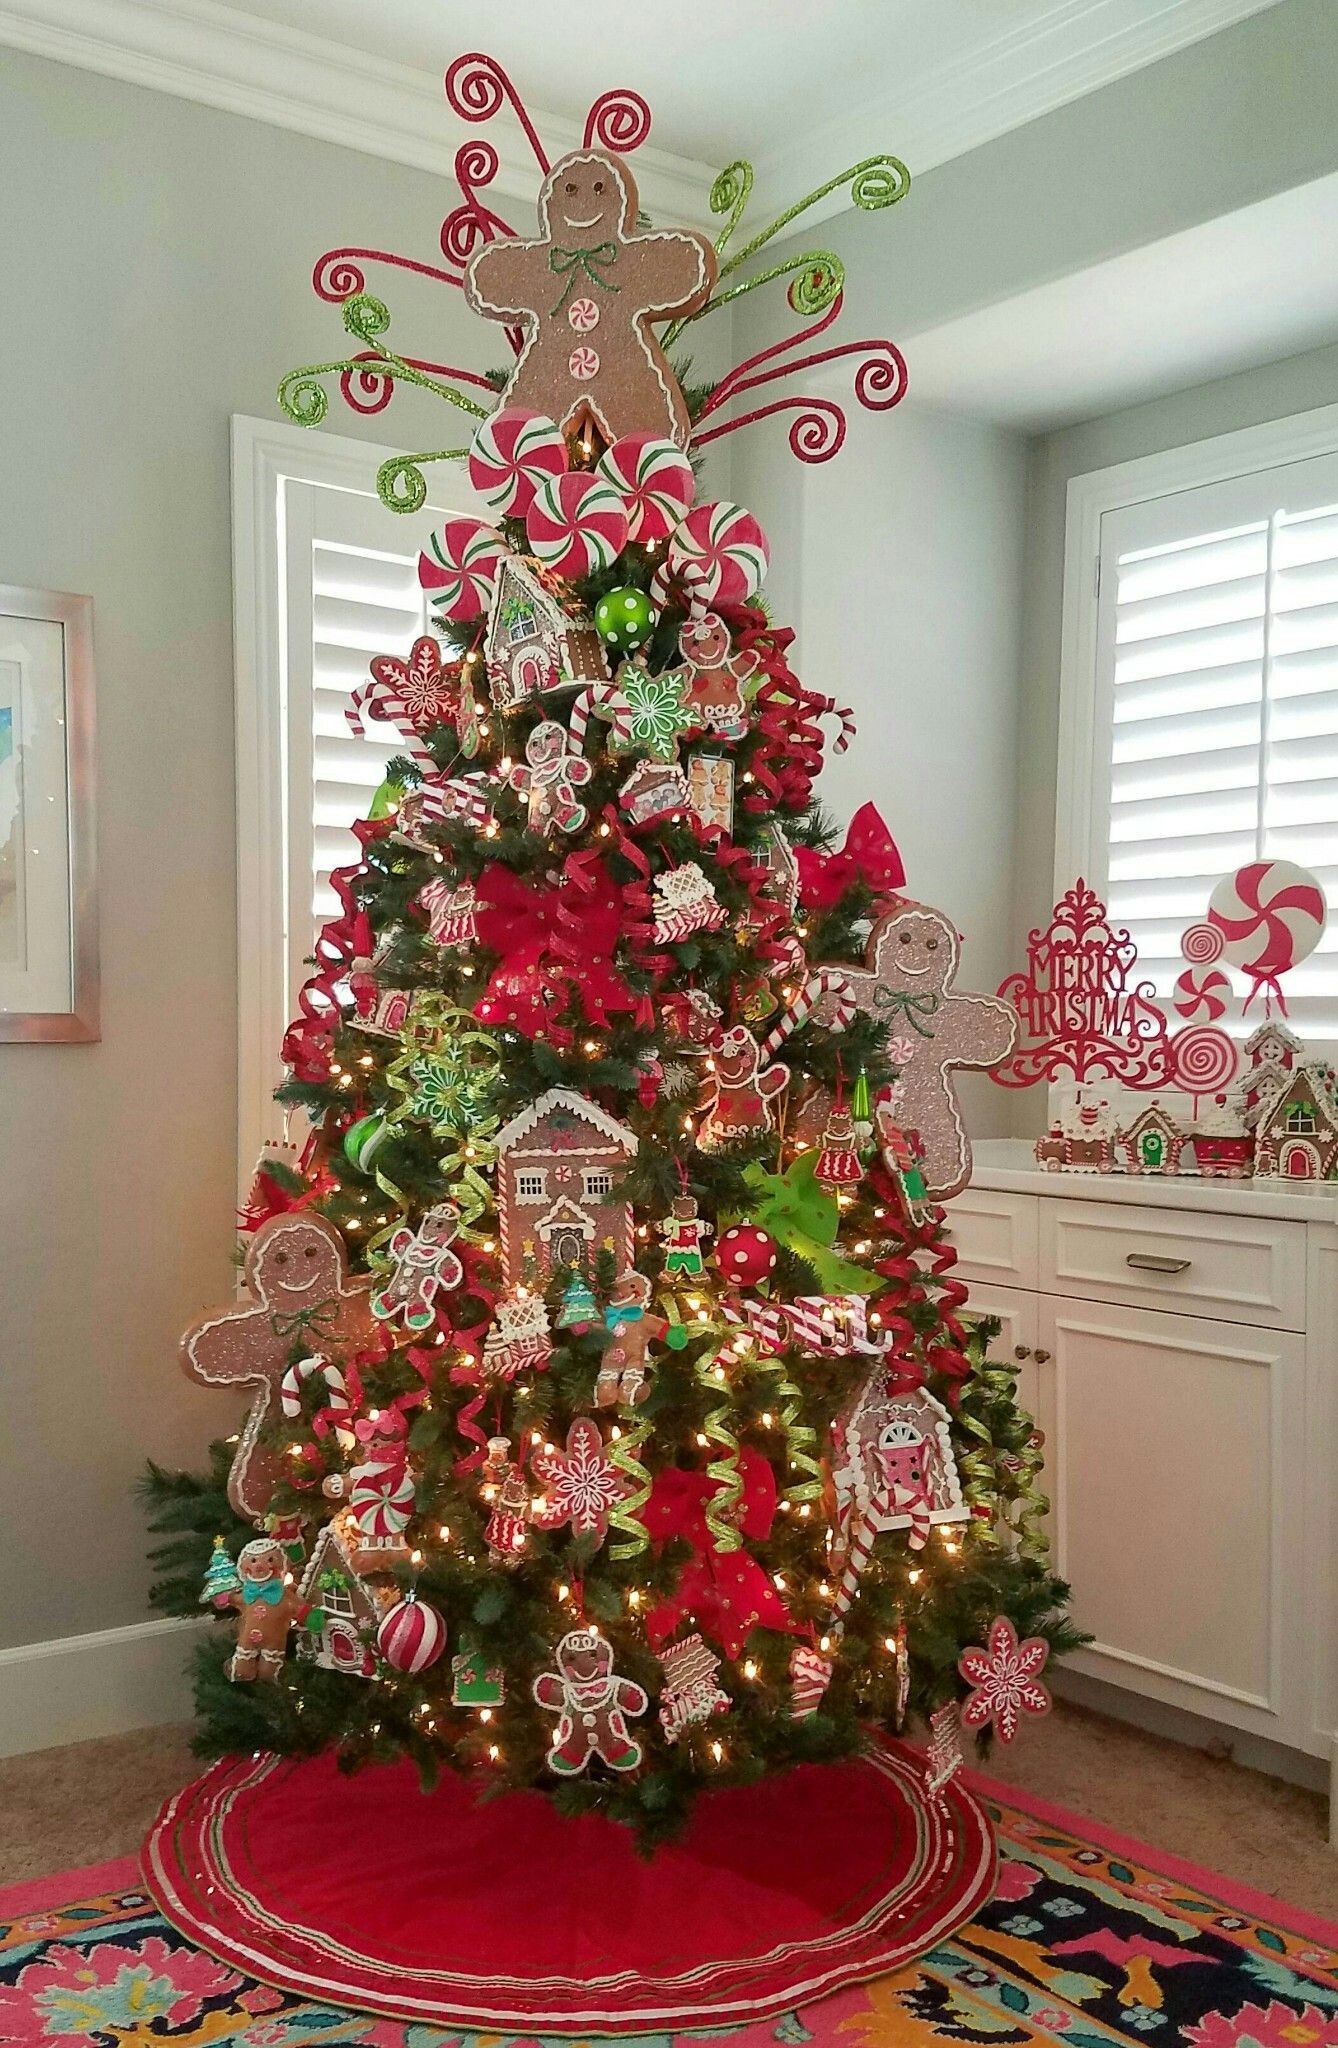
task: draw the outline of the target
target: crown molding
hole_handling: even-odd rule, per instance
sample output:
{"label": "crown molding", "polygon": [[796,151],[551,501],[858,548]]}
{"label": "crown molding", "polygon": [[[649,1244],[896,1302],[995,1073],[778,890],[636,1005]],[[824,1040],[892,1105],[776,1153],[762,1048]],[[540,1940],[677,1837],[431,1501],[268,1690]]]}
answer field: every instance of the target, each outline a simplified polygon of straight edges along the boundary
{"label": "crown molding", "polygon": [[[369,56],[207,0],[9,0],[0,6],[0,44],[450,178],[457,147],[478,131],[455,116],[444,100],[442,74]],[[716,169],[647,145],[636,152],[634,167],[641,203],[653,217],[698,225],[711,221],[707,198]],[[540,176],[522,141],[500,121],[489,135],[501,158],[492,192],[532,204]],[[546,143],[554,157],[581,144],[581,131],[571,122],[545,113],[537,118]]]}
{"label": "crown molding", "polygon": [[[792,137],[756,165],[758,181],[773,196],[815,187],[831,175],[831,165],[890,148],[908,164],[914,177],[1277,4],[1279,0],[1062,0],[1040,17],[876,98],[856,104],[799,138]],[[840,192],[819,203],[806,215],[806,226],[841,211],[848,202]]]}
{"label": "crown molding", "polygon": [[[208,0],[0,0],[0,44],[448,177],[458,144],[473,132],[445,107],[440,73],[379,59]],[[1060,0],[1041,17],[795,138],[793,134],[756,164],[759,188],[778,198],[824,183],[833,165],[876,150],[893,149],[917,175],[1272,5],[1279,0]],[[716,168],[646,145],[633,162],[643,203],[654,218],[710,225],[707,195]],[[539,179],[518,138],[501,124],[492,139],[501,159],[494,191],[511,199],[532,200]],[[541,127],[555,155],[582,139],[573,123],[545,114]],[[842,211],[850,201],[842,188],[809,211],[809,225]]]}

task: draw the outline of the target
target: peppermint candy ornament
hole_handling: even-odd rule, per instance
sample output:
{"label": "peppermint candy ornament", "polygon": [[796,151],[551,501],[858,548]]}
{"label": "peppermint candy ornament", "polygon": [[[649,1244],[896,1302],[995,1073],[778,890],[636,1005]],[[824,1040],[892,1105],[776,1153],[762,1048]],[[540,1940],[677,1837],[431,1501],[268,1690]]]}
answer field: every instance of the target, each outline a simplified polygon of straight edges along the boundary
{"label": "peppermint candy ornament", "polygon": [[548,479],[537,492],[527,515],[526,528],[531,547],[537,559],[562,579],[575,580],[610,566],[622,551],[628,536],[628,517],[620,495],[607,480],[575,471]]}
{"label": "peppermint candy ornament", "polygon": [[690,460],[672,441],[648,433],[621,438],[608,449],[597,466],[597,474],[609,481],[619,493],[628,511],[630,539],[642,544],[667,538],[693,503],[696,481]]}
{"label": "peppermint candy ornament", "polygon": [[1191,966],[1181,973],[1174,984],[1173,1004],[1179,1014],[1189,1020],[1201,1014],[1210,1021],[1225,1015],[1230,989],[1229,978],[1219,969],[1211,967],[1201,973]]}
{"label": "peppermint candy ornament", "polygon": [[1282,1000],[1279,977],[1310,956],[1326,929],[1327,905],[1323,890],[1314,874],[1287,860],[1249,862],[1214,886],[1209,902],[1208,922],[1221,933],[1224,959],[1249,977],[1254,986],[1244,1008],[1260,988]]}
{"label": "peppermint candy ornament", "polygon": [[419,581],[436,611],[446,618],[463,620],[476,617],[488,608],[505,545],[500,535],[483,521],[463,517],[448,520],[429,539],[417,562]]}
{"label": "peppermint candy ornament", "polygon": [[524,408],[506,408],[485,419],[477,430],[468,459],[470,481],[492,510],[506,516],[526,516],[540,485],[563,474],[567,466],[566,443],[558,426],[544,415]]}
{"label": "peppermint candy ornament", "polygon": [[683,518],[670,537],[666,561],[668,576],[676,579],[696,607],[744,605],[759,593],[769,565],[769,543],[758,521],[743,507],[724,501],[698,505]]}
{"label": "peppermint candy ornament", "polygon": [[435,1663],[445,1651],[447,1636],[446,1625],[435,1607],[411,1594],[391,1607],[381,1620],[377,1630],[377,1645],[385,1661],[398,1671],[408,1674],[420,1673]]}

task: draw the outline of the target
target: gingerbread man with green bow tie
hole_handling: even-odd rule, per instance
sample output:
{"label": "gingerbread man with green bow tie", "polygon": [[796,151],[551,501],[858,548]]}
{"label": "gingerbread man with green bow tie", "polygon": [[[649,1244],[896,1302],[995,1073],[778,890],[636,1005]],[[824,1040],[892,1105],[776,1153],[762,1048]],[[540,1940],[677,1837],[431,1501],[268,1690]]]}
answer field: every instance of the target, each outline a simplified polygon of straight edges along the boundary
{"label": "gingerbread man with green bow tie", "polygon": [[[937,909],[904,901],[876,923],[869,938],[866,969],[841,968],[848,997],[877,1020],[890,1025],[890,1038],[899,1042],[894,1100],[888,1114],[900,1131],[916,1131],[923,1149],[922,1168],[928,1199],[938,1203],[959,1192],[971,1176],[971,1149],[952,1076],[956,1069],[989,1069],[999,1064],[1015,1045],[1019,1022],[1011,1005],[996,996],[959,992],[954,987],[960,952],[959,935],[949,919]],[[898,1170],[889,1156],[889,1171]]]}
{"label": "gingerbread man with green bow tie", "polygon": [[705,236],[686,230],[636,232],[638,197],[634,179],[619,157],[585,148],[560,159],[546,176],[538,197],[539,238],[497,240],[478,248],[465,269],[465,293],[471,308],[485,317],[521,325],[526,338],[498,406],[530,410],[553,418],[565,431],[592,421],[607,444],[634,433],[649,433],[686,446],[690,428],[686,404],[651,325],[693,312],[706,303],[716,279],[716,252]]}

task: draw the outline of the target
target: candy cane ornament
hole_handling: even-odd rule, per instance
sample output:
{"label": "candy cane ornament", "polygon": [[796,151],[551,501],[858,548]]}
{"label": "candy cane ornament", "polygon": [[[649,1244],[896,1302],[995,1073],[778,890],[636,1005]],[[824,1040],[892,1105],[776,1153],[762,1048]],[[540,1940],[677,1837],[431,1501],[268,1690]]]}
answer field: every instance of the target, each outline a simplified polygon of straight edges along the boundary
{"label": "candy cane ornament", "polygon": [[342,1439],[352,1440],[346,1427],[352,1420],[346,1378],[338,1366],[319,1354],[298,1361],[288,1368],[280,1383],[280,1411],[285,1420],[294,1422],[302,1413],[301,1392],[314,1379],[322,1380],[327,1390],[326,1414],[315,1419],[326,1427],[333,1426]]}
{"label": "candy cane ornament", "polygon": [[844,1031],[856,1013],[857,1006],[849,994],[847,979],[837,968],[825,967],[817,970],[787,1006],[761,1046],[762,1058],[767,1060],[793,1032],[807,1021],[821,999],[827,995],[833,998],[827,1027],[835,1032]]}

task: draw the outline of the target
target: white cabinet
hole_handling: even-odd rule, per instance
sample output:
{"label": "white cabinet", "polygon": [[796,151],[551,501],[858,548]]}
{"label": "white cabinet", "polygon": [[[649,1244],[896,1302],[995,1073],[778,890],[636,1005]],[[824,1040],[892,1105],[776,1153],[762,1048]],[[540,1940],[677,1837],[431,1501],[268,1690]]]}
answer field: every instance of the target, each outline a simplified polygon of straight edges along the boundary
{"label": "white cabinet", "polygon": [[1338,1702],[1338,1195],[1259,1184],[1129,1181],[1042,1174],[1015,1147],[985,1146],[972,1186],[950,1206],[949,1224],[973,1310],[1000,1318],[999,1353],[1020,1357],[1019,1392],[1047,1439],[1042,1488],[1049,1497],[1054,1569],[1072,1585],[1074,1618],[1095,1640],[1071,1665],[1101,1682],[1311,1755],[1334,1756]]}

